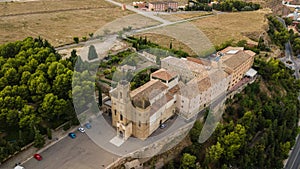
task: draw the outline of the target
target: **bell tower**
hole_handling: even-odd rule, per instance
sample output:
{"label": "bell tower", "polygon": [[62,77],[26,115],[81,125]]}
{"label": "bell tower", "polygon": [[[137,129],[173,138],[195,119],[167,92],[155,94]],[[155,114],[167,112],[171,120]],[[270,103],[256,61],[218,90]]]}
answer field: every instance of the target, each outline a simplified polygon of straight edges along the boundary
{"label": "bell tower", "polygon": [[127,80],[122,80],[118,83],[117,87],[110,92],[111,96],[112,104],[112,125],[117,128],[117,135],[122,138],[126,139],[131,135],[132,131],[132,106],[130,96],[130,84]]}
{"label": "bell tower", "polygon": [[130,84],[129,82],[125,80],[122,80],[119,82],[118,83],[116,91],[117,90],[118,101],[119,99],[120,103],[127,104],[129,101],[130,103],[129,91],[130,93]]}

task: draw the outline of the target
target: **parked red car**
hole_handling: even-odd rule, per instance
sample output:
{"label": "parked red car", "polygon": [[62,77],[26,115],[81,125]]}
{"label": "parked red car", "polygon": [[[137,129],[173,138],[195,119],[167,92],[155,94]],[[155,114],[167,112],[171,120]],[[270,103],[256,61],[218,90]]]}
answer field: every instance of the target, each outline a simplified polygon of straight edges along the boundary
{"label": "parked red car", "polygon": [[43,160],[42,159],[42,156],[39,154],[34,154],[34,158],[39,161]]}

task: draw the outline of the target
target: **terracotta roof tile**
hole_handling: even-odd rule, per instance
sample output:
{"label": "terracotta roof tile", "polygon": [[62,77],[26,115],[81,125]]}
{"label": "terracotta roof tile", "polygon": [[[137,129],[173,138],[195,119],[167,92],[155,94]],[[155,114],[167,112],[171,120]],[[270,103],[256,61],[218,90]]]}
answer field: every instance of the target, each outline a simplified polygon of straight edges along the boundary
{"label": "terracotta roof tile", "polygon": [[174,72],[171,72],[164,69],[160,69],[151,74],[151,76],[162,80],[168,81],[177,76],[178,75]]}
{"label": "terracotta roof tile", "polygon": [[138,103],[142,101],[140,100],[147,102],[163,91],[168,89],[168,86],[161,82],[162,81],[156,80],[151,80],[142,86],[130,92],[130,95],[132,99],[133,103]]}

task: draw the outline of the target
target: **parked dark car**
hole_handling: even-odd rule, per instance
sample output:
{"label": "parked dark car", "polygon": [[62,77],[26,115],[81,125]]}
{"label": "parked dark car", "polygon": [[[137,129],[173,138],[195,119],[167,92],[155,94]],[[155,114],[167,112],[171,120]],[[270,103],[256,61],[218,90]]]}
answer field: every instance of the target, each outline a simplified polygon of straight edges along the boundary
{"label": "parked dark car", "polygon": [[69,137],[73,139],[76,138],[76,134],[74,133],[69,133]]}
{"label": "parked dark car", "polygon": [[90,123],[86,123],[85,126],[88,130],[89,129],[92,127]]}
{"label": "parked dark car", "polygon": [[167,127],[167,125],[163,123],[163,124],[160,125],[160,128],[163,129],[166,127]]}

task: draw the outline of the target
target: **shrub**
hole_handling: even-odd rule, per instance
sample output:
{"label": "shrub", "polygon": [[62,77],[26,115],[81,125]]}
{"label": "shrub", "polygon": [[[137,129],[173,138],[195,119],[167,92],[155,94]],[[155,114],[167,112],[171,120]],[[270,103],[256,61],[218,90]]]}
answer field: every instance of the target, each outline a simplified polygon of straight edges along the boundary
{"label": "shrub", "polygon": [[71,128],[69,127],[71,127],[69,122],[68,122],[63,126],[63,130],[66,131],[69,129]]}
{"label": "shrub", "polygon": [[73,39],[76,44],[80,43],[79,42],[79,38],[78,37],[74,37]]}

